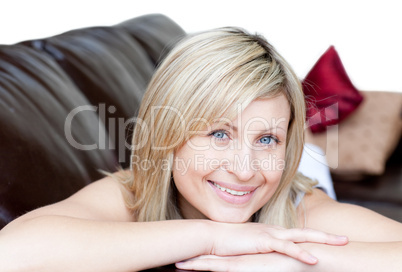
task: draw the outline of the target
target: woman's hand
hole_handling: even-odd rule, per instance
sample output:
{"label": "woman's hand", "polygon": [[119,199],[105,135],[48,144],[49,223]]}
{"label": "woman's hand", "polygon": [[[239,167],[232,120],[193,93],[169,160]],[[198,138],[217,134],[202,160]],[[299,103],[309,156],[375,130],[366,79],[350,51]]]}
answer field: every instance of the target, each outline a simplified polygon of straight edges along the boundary
{"label": "woman's hand", "polygon": [[282,254],[276,253],[269,253],[265,254],[257,254],[234,256],[226,256],[204,255],[182,262],[176,263],[176,267],[180,269],[206,271],[234,271],[245,272],[249,271],[252,272],[289,271],[294,272],[301,271],[302,267],[302,264],[294,259]]}
{"label": "woman's hand", "polygon": [[232,224],[218,223],[214,222],[217,226],[212,230],[214,241],[209,254],[219,256],[227,256],[276,252],[281,253],[308,264],[314,264],[318,262],[317,258],[312,255],[297,244],[306,242],[333,245],[345,245],[349,242],[346,237],[334,235],[310,229],[290,229],[258,223]]}

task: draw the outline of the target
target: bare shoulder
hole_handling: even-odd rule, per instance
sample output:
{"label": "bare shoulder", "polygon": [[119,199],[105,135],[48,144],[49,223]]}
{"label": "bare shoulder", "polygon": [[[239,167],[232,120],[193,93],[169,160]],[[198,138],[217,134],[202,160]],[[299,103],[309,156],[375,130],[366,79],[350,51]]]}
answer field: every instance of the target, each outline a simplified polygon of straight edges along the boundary
{"label": "bare shoulder", "polygon": [[[94,220],[111,221],[134,221],[132,214],[126,206],[123,194],[125,190],[124,186],[117,180],[116,176],[107,176],[88,185],[73,195],[66,199],[57,203],[37,209],[27,214],[21,218],[22,220],[45,215],[57,215]],[[117,173],[114,175],[121,175],[121,173]]]}
{"label": "bare shoulder", "polygon": [[340,203],[330,198],[322,191],[318,189],[314,189],[313,193],[305,196],[304,200],[306,215],[306,227],[320,230],[335,234],[348,236],[350,240],[371,242],[378,241],[402,241],[402,224],[381,215],[363,207],[344,203]]}

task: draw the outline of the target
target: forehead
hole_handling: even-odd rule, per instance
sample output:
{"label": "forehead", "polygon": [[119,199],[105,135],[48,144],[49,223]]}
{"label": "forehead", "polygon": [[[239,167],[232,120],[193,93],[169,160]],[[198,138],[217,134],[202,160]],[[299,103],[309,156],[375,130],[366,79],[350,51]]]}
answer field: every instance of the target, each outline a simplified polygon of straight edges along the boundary
{"label": "forehead", "polygon": [[285,96],[282,93],[281,95],[271,98],[254,100],[245,108],[241,114],[242,118],[249,118],[262,119],[269,120],[273,118],[285,118],[290,119],[290,107],[288,102]]}
{"label": "forehead", "polygon": [[272,98],[254,100],[243,109],[239,111],[237,116],[233,120],[229,120],[226,118],[217,118],[215,123],[226,124],[234,128],[247,126],[249,128],[254,128],[268,125],[272,127],[275,123],[275,126],[286,128],[288,124],[290,117],[290,107],[288,101],[284,95],[280,95]]}
{"label": "forehead", "polygon": [[219,116],[217,116],[211,112],[208,113],[209,117],[193,118],[187,123],[186,132],[188,133],[186,137],[187,139],[201,132],[208,131],[212,129],[218,129],[219,127],[226,126],[230,129],[237,130],[253,130],[257,131],[278,128],[287,131],[290,117],[290,108],[288,100],[284,94],[280,94],[274,97],[257,99],[245,105],[240,103],[236,105],[231,105],[231,114],[225,113]]}

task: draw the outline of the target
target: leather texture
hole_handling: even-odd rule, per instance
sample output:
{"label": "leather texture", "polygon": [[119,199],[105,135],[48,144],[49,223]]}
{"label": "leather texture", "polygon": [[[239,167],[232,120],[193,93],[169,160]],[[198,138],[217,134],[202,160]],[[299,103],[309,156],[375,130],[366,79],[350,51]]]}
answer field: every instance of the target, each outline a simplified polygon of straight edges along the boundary
{"label": "leather texture", "polygon": [[0,188],[0,228],[18,216],[35,208],[62,200],[91,182],[104,176],[99,170],[112,172],[121,167],[128,167],[129,161],[132,125],[144,92],[155,68],[165,52],[185,33],[178,25],[164,15],[152,14],[133,19],[111,27],[94,27],[74,30],[55,36],[44,39],[27,41],[12,45],[0,45],[0,169],[1,173]]}

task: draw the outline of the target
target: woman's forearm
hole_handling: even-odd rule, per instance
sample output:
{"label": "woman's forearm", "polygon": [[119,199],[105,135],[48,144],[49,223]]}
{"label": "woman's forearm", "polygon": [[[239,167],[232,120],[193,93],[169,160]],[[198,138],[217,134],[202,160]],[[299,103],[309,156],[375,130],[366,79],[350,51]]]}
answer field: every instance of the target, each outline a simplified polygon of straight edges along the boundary
{"label": "woman's forearm", "polygon": [[203,254],[207,254],[210,249],[208,236],[210,223],[205,220],[185,220],[150,222],[143,223],[94,221],[57,216],[44,216],[25,221],[16,225],[7,227],[0,232],[0,266],[3,271],[134,271],[172,263]]}
{"label": "woman's forearm", "polygon": [[402,266],[402,242],[349,242],[349,244],[341,247],[308,243],[301,246],[316,256],[319,260],[316,265],[311,266],[300,263],[303,267],[302,271],[364,271],[368,272],[373,271],[399,271]]}
{"label": "woman's forearm", "polygon": [[0,232],[0,265],[4,271],[131,271],[144,269],[182,261],[196,256],[212,254],[223,256],[229,256],[246,254],[267,253],[276,251],[307,263],[311,263],[311,255],[294,243],[307,241],[337,245],[342,245],[347,241],[343,238],[318,231],[302,229],[286,229],[264,224],[249,223],[241,224],[220,223],[207,220],[175,220],[152,222],[124,222],[88,220],[56,215],[44,215],[46,216],[26,217],[32,219],[18,220],[13,222]]}

